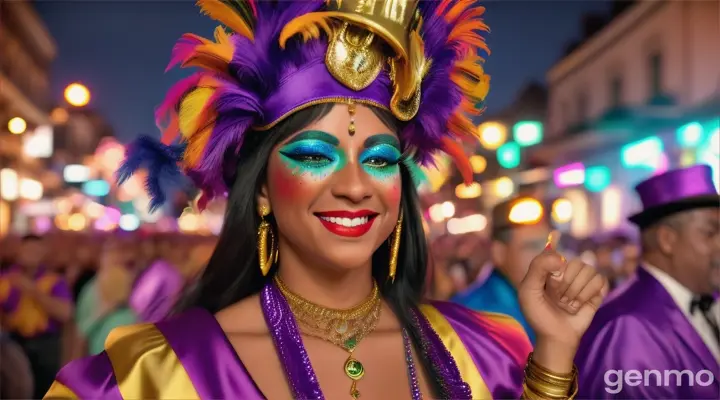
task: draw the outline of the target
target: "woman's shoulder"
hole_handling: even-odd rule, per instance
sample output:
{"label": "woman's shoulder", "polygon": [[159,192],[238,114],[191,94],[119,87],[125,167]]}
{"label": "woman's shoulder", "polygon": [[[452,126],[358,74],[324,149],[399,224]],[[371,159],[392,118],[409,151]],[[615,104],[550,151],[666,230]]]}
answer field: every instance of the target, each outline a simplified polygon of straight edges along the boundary
{"label": "woman's shoulder", "polygon": [[107,338],[104,351],[97,355],[74,361],[62,368],[45,398],[106,398],[110,399],[135,398],[223,398],[233,390],[244,391],[238,387],[229,388],[218,377],[244,374],[244,369],[238,362],[221,329],[212,314],[202,309],[193,309],[160,322],[130,325],[115,328]]}
{"label": "woman's shoulder", "polygon": [[522,325],[516,320],[510,316],[494,312],[476,311],[456,303],[441,301],[431,301],[420,306],[420,310],[438,334],[444,332],[448,335],[456,335],[466,347],[479,346],[495,346],[500,348],[513,359],[522,364],[526,361],[528,355],[532,350],[532,345]]}

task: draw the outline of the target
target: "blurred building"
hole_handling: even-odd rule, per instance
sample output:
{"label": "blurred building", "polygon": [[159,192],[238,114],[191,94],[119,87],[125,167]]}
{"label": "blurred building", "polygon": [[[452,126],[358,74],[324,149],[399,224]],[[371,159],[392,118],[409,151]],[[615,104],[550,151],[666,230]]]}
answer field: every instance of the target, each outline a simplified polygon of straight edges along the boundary
{"label": "blurred building", "polygon": [[[452,164],[440,161],[442,179],[440,185],[422,195],[424,206],[429,208],[430,226],[433,234],[441,234],[447,231],[456,231],[448,233],[467,233],[482,230],[484,216],[497,203],[509,196],[519,193],[536,196],[543,196],[543,186],[538,184],[546,181],[549,172],[534,160],[523,157],[524,150],[541,143],[547,105],[547,88],[539,82],[530,82],[522,88],[511,104],[498,112],[480,117],[483,122],[478,126],[479,142],[466,144],[466,153],[471,154],[470,160],[474,175],[474,183],[469,186],[464,185],[462,178]],[[434,170],[431,174],[437,174]]]}
{"label": "blurred building", "polygon": [[[469,146],[476,184],[464,188],[454,166],[445,167],[438,185],[425,197],[432,228],[445,232],[451,221],[473,213],[485,213],[498,201],[514,195],[532,196],[544,201],[558,226],[578,239],[612,232],[635,231],[624,219],[639,207],[633,188],[641,180],[670,168],[704,162],[715,167],[716,180],[720,178],[720,2],[632,1],[611,1],[607,14],[588,14],[580,21],[582,37],[569,43],[564,54],[547,73],[547,91],[542,85],[530,84],[520,92],[515,102],[499,113],[483,116],[478,128],[479,142],[476,148]],[[486,223],[476,219],[474,223],[482,226]]]}
{"label": "blurred building", "polygon": [[49,74],[50,66],[57,53],[56,46],[47,29],[29,1],[0,1],[0,88],[0,181],[0,234],[6,232],[20,202],[37,200],[43,196],[43,191],[60,184],[56,176],[47,173],[45,159],[52,150],[52,129],[50,117],[50,95]]}
{"label": "blurred building", "polygon": [[573,205],[573,216],[568,229],[579,237],[623,228],[625,217],[639,206],[632,188],[639,181],[669,168],[700,163],[713,164],[717,175],[720,126],[720,1],[645,1],[640,2],[617,2],[616,12],[610,16],[588,16],[584,22],[586,37],[570,46],[568,54],[556,63],[547,74],[549,97],[545,142],[530,150],[529,157],[554,167],[548,190],[570,200]]}

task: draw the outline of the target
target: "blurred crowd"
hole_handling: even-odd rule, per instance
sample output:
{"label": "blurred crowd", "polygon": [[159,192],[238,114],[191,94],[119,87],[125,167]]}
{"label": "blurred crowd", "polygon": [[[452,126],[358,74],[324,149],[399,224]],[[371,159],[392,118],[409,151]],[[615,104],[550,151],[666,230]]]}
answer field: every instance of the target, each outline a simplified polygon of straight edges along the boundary
{"label": "blurred crowd", "polygon": [[[498,261],[493,259],[491,252],[491,239],[479,232],[460,235],[447,234],[434,239],[431,244],[433,267],[433,278],[429,285],[430,297],[439,300],[447,300],[467,290],[470,286],[484,282],[491,273]],[[581,257],[583,261],[598,268],[608,278],[611,290],[633,275],[639,263],[640,249],[639,244],[635,238],[625,234],[618,233],[599,238],[578,240],[568,235],[561,236],[560,250],[568,257]],[[522,234],[513,236],[510,240],[516,242],[524,241]],[[518,263],[517,269],[525,269],[527,264]],[[508,247],[520,247],[510,243]],[[532,257],[538,253],[531,253]]]}
{"label": "blurred crowd", "polygon": [[[13,361],[0,364],[3,385],[0,398],[39,398],[47,389],[60,366],[74,359],[101,352],[110,330],[119,326],[161,318],[168,312],[183,289],[190,285],[209,259],[215,244],[216,237],[128,232],[83,234],[66,232],[52,232],[45,236],[6,236],[0,243],[0,302],[2,309],[0,324],[3,359]],[[515,249],[510,259],[498,260],[502,255],[492,251],[493,240],[482,234],[443,235],[431,240],[432,269],[428,287],[428,296],[438,300],[448,300],[487,280],[498,264],[509,270],[516,269],[523,274],[527,264],[522,251],[525,247],[528,258],[537,254],[538,248],[522,245],[530,240],[542,244],[548,230],[519,230],[507,239],[507,249]],[[579,241],[564,235],[559,246],[567,256],[579,256],[602,271],[610,280],[612,288],[632,275],[638,263],[639,247],[630,237],[614,235],[603,239]],[[16,304],[20,294],[12,290],[24,291],[33,302]]]}
{"label": "blurred crowd", "polygon": [[0,239],[0,342],[3,361],[0,365],[0,398],[42,398],[61,366],[74,359],[101,352],[110,330],[118,326],[155,320],[167,314],[177,298],[207,262],[215,245],[214,237],[173,234],[148,234],[133,232],[78,234],[56,231],[43,237],[31,235],[20,237],[10,236]]}
{"label": "blurred crowd", "polygon": [[[162,318],[207,263],[215,245],[216,237],[128,232],[83,234],[66,232],[52,232],[45,236],[6,236],[0,243],[0,329],[3,359],[7,361],[0,364],[2,379],[0,398],[39,398],[44,394],[61,366],[74,359],[101,352],[110,331],[115,327]],[[497,260],[502,256],[492,251],[492,239],[480,234],[443,235],[431,240],[432,267],[428,288],[429,297],[439,300],[449,300],[489,279],[497,265],[507,265],[508,270],[517,269],[521,275],[526,267],[522,247],[527,248],[527,256],[532,257],[539,249],[522,245],[529,240],[540,243],[545,239],[547,231],[520,231],[507,238],[507,248],[515,249],[511,260]],[[638,264],[639,248],[629,237],[615,235],[605,239],[578,241],[565,235],[560,246],[565,255],[579,256],[602,271],[609,279],[613,287],[631,275]],[[13,301],[19,297],[35,300],[28,302]]]}

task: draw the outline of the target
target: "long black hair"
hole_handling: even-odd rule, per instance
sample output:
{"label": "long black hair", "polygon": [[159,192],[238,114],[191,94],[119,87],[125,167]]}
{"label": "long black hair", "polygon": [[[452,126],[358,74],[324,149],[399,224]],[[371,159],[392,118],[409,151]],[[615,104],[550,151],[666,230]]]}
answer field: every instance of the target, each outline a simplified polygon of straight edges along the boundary
{"label": "long black hair", "polygon": [[[293,133],[328,114],[334,104],[321,104],[297,112],[268,131],[248,133],[238,155],[231,156],[238,165],[226,179],[230,190],[224,222],[215,251],[194,289],[180,303],[177,308],[201,307],[213,313],[252,295],[257,294],[276,273],[277,266],[273,267],[267,276],[263,276],[259,268],[257,245],[257,228],[260,223],[260,218],[257,212],[257,195],[266,178],[267,164],[273,148]],[[409,334],[416,347],[421,343],[419,329],[413,318],[413,311],[420,301],[424,291],[428,261],[428,250],[423,227],[418,197],[410,171],[400,162],[403,221],[396,276],[393,283],[388,280],[390,254],[389,241],[385,241],[372,256],[372,274],[380,287],[382,295]],[[434,369],[425,352],[418,348],[424,369],[430,376],[430,383],[435,393],[442,393],[439,375]],[[402,125],[388,112],[374,107],[373,111],[389,128],[399,131]],[[271,216],[268,221],[275,225]]]}

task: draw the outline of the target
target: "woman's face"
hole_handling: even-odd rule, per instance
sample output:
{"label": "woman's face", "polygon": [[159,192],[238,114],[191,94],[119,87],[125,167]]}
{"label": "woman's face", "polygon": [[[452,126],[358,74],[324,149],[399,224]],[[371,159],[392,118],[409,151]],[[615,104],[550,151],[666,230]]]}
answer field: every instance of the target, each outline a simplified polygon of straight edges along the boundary
{"label": "woman's face", "polygon": [[259,206],[269,205],[278,226],[280,239],[280,258],[292,257],[317,267],[350,269],[366,266],[374,252],[392,233],[399,216],[401,193],[401,179],[400,174],[401,148],[396,133],[392,131],[368,108],[361,106],[356,107],[354,136],[349,133],[350,117],[347,105],[338,104],[324,117],[293,134],[274,148],[268,162],[267,184],[263,186],[258,201]]}

